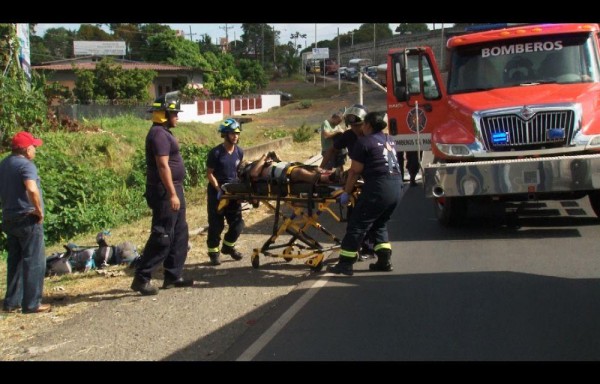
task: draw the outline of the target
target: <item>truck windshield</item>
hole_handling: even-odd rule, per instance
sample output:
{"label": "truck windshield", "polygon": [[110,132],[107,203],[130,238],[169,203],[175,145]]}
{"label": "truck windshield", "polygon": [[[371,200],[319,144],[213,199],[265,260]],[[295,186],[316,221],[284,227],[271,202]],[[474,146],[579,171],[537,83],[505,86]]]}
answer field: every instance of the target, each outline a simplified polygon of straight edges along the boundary
{"label": "truck windshield", "polygon": [[456,94],[480,91],[498,88],[551,83],[575,83],[599,81],[599,71],[595,51],[594,42],[590,34],[571,34],[538,36],[499,41],[487,42],[483,44],[457,47],[452,54],[448,79],[448,94]]}

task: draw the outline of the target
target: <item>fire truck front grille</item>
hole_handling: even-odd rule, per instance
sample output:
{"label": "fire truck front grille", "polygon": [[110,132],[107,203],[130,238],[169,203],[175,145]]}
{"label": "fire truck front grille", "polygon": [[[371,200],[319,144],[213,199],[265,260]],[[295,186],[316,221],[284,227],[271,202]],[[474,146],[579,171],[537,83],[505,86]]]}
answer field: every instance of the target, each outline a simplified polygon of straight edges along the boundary
{"label": "fire truck front grille", "polygon": [[488,150],[503,151],[516,149],[523,150],[566,146],[571,141],[574,129],[575,111],[567,110],[565,111],[557,111],[539,112],[529,119],[525,120],[516,114],[511,114],[482,117],[481,122],[482,134],[484,142]]}

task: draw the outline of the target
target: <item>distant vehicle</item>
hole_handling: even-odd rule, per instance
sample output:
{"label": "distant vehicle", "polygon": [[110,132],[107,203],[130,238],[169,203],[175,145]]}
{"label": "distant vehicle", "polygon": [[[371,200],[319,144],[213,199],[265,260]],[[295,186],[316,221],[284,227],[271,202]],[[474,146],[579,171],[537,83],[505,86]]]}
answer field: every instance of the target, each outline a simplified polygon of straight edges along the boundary
{"label": "distant vehicle", "polygon": [[354,67],[351,67],[346,70],[346,80],[350,80],[354,81],[358,80],[359,75],[359,71],[358,69]]}
{"label": "distant vehicle", "polygon": [[387,82],[387,63],[384,63],[377,66],[377,79],[381,85],[386,86]]}
{"label": "distant vehicle", "polygon": [[279,90],[271,90],[273,91],[269,91],[269,94],[279,95],[281,96],[281,100],[286,101],[292,100],[293,97],[291,93],[289,93]]}
{"label": "distant vehicle", "polygon": [[341,79],[346,79],[347,75],[347,67],[339,67],[338,71]]}
{"label": "distant vehicle", "polygon": [[350,59],[349,62],[348,67],[352,68],[353,67],[362,72],[366,72],[366,68],[372,65],[372,59],[356,58],[354,59]]}
{"label": "distant vehicle", "polygon": [[311,60],[307,62],[306,67],[306,72],[307,74],[314,73],[320,73],[321,69],[321,68],[319,60],[318,60],[314,59],[316,60]]}
{"label": "distant vehicle", "polygon": [[323,73],[323,70],[325,75],[336,74],[339,69],[339,65],[335,59],[327,58],[329,59],[320,60],[320,65],[321,73]]}
{"label": "distant vehicle", "polygon": [[377,66],[369,66],[371,67],[367,67],[366,72],[367,75],[373,79],[376,79],[377,75]]}

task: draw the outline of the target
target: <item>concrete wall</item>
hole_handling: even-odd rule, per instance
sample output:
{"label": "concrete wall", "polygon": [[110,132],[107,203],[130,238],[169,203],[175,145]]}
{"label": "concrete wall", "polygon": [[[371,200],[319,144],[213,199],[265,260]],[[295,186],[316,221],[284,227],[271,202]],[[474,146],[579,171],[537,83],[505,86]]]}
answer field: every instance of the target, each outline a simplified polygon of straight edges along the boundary
{"label": "concrete wall", "polygon": [[[376,40],[376,45],[373,47],[373,42],[357,44],[351,47],[342,47],[340,50],[340,66],[348,66],[349,59],[358,58],[369,58],[373,60],[373,65],[378,65],[386,62],[386,56],[389,49],[394,48],[426,46],[431,46],[434,52],[436,60],[443,71],[446,67],[445,61],[448,57],[445,46],[448,37],[445,33],[443,37],[440,29],[439,30],[422,33],[407,35],[397,35],[387,39]],[[338,55],[337,49],[330,49],[330,57],[337,59]]]}
{"label": "concrete wall", "polygon": [[272,151],[276,151],[281,148],[291,144],[293,140],[292,137],[286,137],[279,139],[275,140],[262,144],[251,147],[244,147],[244,159],[250,161],[259,159],[261,155],[267,152]]}
{"label": "concrete wall", "polygon": [[[224,119],[227,117],[223,112],[222,100],[221,105],[220,112],[208,114],[197,114],[198,109],[197,102],[192,104],[182,104],[181,108],[183,112],[179,113],[179,122],[200,122],[210,124]],[[261,100],[261,107],[257,108],[235,109],[235,99],[231,99],[231,116],[239,116],[255,114],[265,112],[275,107],[279,107],[281,104],[281,95],[260,95],[255,97],[255,99],[260,98]],[[255,106],[258,103],[254,103]]]}

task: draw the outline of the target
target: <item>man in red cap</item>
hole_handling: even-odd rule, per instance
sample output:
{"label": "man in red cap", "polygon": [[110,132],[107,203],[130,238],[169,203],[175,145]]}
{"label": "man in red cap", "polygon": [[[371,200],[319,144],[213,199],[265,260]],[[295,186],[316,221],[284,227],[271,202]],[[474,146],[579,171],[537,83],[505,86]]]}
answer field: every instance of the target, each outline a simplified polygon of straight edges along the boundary
{"label": "man in red cap", "polygon": [[7,234],[7,287],[3,307],[3,312],[16,312],[20,309],[24,313],[36,313],[49,312],[51,308],[50,304],[41,304],[46,264],[43,224],[44,214],[44,207],[41,187],[37,169],[33,161],[36,154],[36,147],[41,146],[43,142],[28,132],[23,131],[16,133],[12,140],[12,153],[0,162],[0,200],[2,207],[2,230]]}

